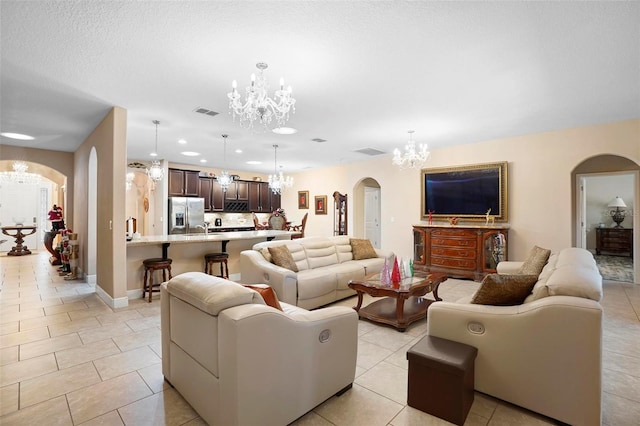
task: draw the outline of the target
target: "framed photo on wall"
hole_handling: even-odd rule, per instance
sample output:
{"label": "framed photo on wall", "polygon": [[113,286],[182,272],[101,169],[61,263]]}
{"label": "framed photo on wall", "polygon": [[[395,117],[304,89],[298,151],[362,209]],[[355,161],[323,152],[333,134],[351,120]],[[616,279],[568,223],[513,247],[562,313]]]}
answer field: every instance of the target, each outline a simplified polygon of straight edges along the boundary
{"label": "framed photo on wall", "polygon": [[308,203],[309,195],[309,191],[298,191],[298,209],[308,209],[309,207]]}
{"label": "framed photo on wall", "polygon": [[321,196],[315,196],[315,214],[318,215],[326,215],[327,213],[327,198],[326,194]]}

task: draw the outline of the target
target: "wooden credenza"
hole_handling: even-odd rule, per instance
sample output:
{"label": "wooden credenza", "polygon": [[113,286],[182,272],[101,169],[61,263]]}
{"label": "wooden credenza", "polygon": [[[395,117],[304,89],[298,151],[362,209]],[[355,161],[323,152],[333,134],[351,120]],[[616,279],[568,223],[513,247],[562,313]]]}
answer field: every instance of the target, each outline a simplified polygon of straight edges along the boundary
{"label": "wooden credenza", "polygon": [[507,259],[508,225],[488,226],[480,225],[474,226],[416,225],[413,227],[414,239],[414,267],[425,272],[445,272],[449,277],[464,278],[480,280],[487,274],[496,272],[497,263]]}
{"label": "wooden credenza", "polygon": [[633,229],[629,228],[596,228],[596,254],[600,255],[601,253],[614,254],[621,254],[633,257]]}

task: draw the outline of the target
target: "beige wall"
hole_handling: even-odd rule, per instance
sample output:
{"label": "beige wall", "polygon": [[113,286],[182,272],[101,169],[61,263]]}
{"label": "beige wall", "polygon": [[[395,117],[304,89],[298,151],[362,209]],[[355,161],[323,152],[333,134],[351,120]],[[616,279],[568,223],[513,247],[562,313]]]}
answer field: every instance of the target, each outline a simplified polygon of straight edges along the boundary
{"label": "beige wall", "polygon": [[[640,119],[622,122],[557,131],[432,150],[427,167],[438,167],[504,161],[509,161],[509,259],[523,259],[534,244],[554,249],[575,245],[572,236],[574,219],[572,195],[574,188],[572,171],[585,160],[599,155],[610,154],[621,156],[640,164]],[[310,190],[310,201],[317,195],[329,195],[329,216],[318,216],[310,209],[306,235],[332,235],[333,223],[331,194],[336,190],[349,195],[349,235],[360,236],[363,230],[353,228],[353,224],[362,223],[353,219],[353,191],[358,182],[367,177],[372,178],[381,185],[382,211],[381,215],[382,247],[393,251],[402,256],[412,256],[412,225],[420,222],[420,170],[402,170],[392,166],[390,156],[382,156],[358,163],[295,174],[295,186],[283,195],[283,204],[289,218],[301,217],[305,211],[297,209],[297,190]],[[640,241],[635,241],[636,252],[640,250]]]}
{"label": "beige wall", "polygon": [[[88,178],[90,151],[95,148],[97,155],[97,237],[97,263],[96,267],[97,285],[113,299],[126,297],[126,272],[122,266],[126,264],[125,214],[126,135],[126,110],[115,106],[75,152],[75,167],[76,183],[73,188],[77,198],[74,207],[74,215],[77,219],[76,231],[79,235],[81,251],[81,262],[86,262],[88,256],[87,239],[92,237],[88,235],[88,207],[87,203],[89,187]],[[84,271],[87,267],[82,263],[82,267]]]}

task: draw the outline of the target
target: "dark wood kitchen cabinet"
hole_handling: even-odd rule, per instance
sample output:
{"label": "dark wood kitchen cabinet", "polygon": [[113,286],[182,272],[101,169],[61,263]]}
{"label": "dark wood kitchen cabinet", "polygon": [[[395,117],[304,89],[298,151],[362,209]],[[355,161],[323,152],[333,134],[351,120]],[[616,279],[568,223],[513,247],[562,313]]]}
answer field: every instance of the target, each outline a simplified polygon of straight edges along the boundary
{"label": "dark wood kitchen cabinet", "polygon": [[168,181],[169,185],[168,192],[169,196],[187,196],[195,197],[199,196],[199,171],[173,169],[169,169],[169,174]]}
{"label": "dark wood kitchen cabinet", "polygon": [[199,185],[198,196],[204,198],[205,212],[218,212],[224,210],[224,194],[220,185],[215,178],[203,177],[199,177]]}
{"label": "dark wood kitchen cabinet", "polygon": [[271,212],[276,209],[272,209],[272,192],[267,182],[257,182],[253,181],[249,183],[249,210],[253,212]]}
{"label": "dark wood kitchen cabinet", "polygon": [[225,196],[225,200],[230,201],[249,201],[249,181],[233,181],[229,186],[226,192]]}

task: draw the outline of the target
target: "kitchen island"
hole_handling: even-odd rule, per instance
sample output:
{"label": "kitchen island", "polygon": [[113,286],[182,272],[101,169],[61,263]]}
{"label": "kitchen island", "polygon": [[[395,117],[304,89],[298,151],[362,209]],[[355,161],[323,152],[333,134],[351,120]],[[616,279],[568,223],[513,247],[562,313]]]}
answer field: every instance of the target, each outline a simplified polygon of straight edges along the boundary
{"label": "kitchen island", "polygon": [[[204,254],[212,252],[227,252],[229,256],[228,266],[231,280],[240,280],[239,253],[244,250],[250,249],[254,244],[264,241],[279,240],[288,240],[299,232],[272,230],[259,230],[257,231],[221,232],[202,234],[144,236],[127,242],[127,292],[129,298],[139,298],[142,294],[142,284],[144,272],[142,261],[148,258],[172,258],[172,276],[191,271],[204,271]],[[160,279],[159,274],[154,280]]]}

